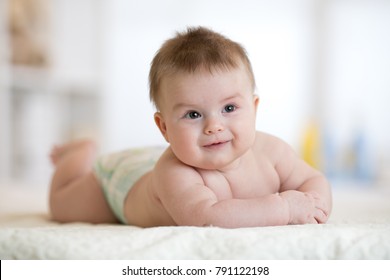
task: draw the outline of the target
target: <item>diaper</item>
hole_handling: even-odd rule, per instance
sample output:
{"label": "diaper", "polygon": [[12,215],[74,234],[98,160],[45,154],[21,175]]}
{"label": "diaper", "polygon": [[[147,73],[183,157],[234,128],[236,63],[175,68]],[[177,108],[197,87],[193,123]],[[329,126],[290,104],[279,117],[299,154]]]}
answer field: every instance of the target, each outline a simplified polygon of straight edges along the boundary
{"label": "diaper", "polygon": [[143,148],[130,149],[114,153],[99,157],[96,161],[93,168],[96,177],[100,183],[105,197],[110,207],[115,215],[122,223],[127,224],[127,221],[124,214],[124,202],[130,190],[141,177],[149,171],[152,170],[155,164],[165,149],[161,147],[149,147]]}

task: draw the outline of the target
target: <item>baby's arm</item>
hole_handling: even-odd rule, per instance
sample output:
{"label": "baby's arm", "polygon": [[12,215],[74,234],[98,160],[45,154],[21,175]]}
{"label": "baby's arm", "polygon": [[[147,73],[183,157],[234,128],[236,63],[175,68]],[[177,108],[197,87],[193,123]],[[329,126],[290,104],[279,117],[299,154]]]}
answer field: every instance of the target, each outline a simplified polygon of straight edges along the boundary
{"label": "baby's arm", "polygon": [[286,143],[281,150],[283,155],[276,165],[276,169],[279,175],[281,182],[280,192],[282,197],[288,201],[290,206],[290,223],[325,223],[328,219],[332,205],[332,200],[330,186],[324,175],[320,172],[307,164],[295,154],[291,148]]}
{"label": "baby's arm", "polygon": [[163,206],[168,212],[177,225],[201,226],[207,226],[209,225],[230,228],[261,226],[284,225],[288,224],[289,220],[289,207],[287,201],[281,198],[279,194],[271,194],[260,198],[246,199],[228,199],[219,201],[213,191],[209,188],[205,186],[201,177],[198,172],[189,167],[177,165],[156,172],[155,179],[159,182],[157,190],[157,194]]}

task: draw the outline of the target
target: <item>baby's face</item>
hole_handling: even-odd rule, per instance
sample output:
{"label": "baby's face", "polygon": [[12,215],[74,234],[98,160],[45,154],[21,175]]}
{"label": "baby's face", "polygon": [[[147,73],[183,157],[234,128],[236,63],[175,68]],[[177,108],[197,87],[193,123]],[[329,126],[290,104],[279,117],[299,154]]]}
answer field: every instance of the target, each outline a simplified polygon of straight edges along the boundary
{"label": "baby's face", "polygon": [[253,145],[255,138],[255,122],[258,99],[253,93],[252,85],[246,71],[241,68],[223,71],[216,71],[212,74],[207,71],[200,71],[193,74],[177,74],[162,81],[160,95],[160,112],[155,114],[156,123],[178,159],[188,165],[204,169],[227,169],[235,164],[237,160]]}

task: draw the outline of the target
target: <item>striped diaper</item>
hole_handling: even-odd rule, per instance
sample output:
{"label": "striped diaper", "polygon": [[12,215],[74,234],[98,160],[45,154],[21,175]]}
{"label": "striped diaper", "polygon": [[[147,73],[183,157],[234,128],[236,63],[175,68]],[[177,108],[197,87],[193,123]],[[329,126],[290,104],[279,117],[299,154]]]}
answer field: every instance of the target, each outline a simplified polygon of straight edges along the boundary
{"label": "striped diaper", "polygon": [[161,147],[149,147],[145,148],[138,148],[130,149],[102,156],[97,159],[93,167],[95,175],[99,181],[107,201],[114,214],[122,223],[127,224],[127,221],[124,214],[124,204],[128,193],[136,181],[149,171],[152,170],[155,164],[166,148]]}

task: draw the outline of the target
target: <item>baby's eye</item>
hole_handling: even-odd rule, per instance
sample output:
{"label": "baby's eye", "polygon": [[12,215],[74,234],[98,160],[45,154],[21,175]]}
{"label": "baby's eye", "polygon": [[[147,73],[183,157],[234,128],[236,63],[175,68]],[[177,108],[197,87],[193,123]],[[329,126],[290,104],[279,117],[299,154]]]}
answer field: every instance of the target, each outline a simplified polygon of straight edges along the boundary
{"label": "baby's eye", "polygon": [[224,108],[223,112],[230,113],[236,110],[236,106],[232,104],[228,104],[230,105],[226,105]]}
{"label": "baby's eye", "polygon": [[185,116],[185,118],[194,119],[200,118],[201,116],[201,114],[195,111],[192,111],[188,112]]}

